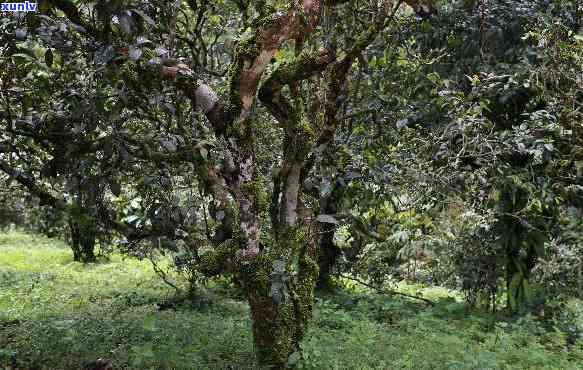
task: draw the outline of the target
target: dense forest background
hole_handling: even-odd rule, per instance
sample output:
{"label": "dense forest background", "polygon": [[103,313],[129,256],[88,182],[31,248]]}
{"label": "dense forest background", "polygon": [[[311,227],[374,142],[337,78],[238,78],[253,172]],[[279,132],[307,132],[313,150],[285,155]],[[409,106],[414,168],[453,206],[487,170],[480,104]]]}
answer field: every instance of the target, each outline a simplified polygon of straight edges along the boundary
{"label": "dense forest background", "polygon": [[[583,358],[583,6],[577,0],[324,0],[52,1],[39,1],[38,12],[0,14],[0,228],[7,231],[0,238],[0,288],[0,364],[17,368],[123,368],[238,368],[247,366],[325,368],[580,368]],[[137,290],[132,277],[118,288],[128,306],[140,299],[154,311],[175,310],[188,328],[247,316],[248,325],[231,330],[252,345],[228,356],[231,365],[181,356],[196,352],[175,335],[147,310],[133,316],[149,334],[164,337],[122,355],[97,353],[66,362],[55,346],[20,337],[22,331],[49,330],[51,319],[35,321],[25,296],[60,274],[75,273],[71,286],[44,290],[44,311],[68,288],[87,295],[106,275],[113,279],[125,268],[141,277],[147,267],[154,274],[145,280],[171,293],[157,300],[151,290]],[[334,363],[338,343],[317,341],[322,315],[331,317],[333,330],[374,320],[391,326],[399,316],[408,317],[413,312],[430,312],[414,320],[465,320],[472,327],[476,314],[488,316],[489,323],[471,335],[498,332],[521,334],[507,339],[515,349],[536,344],[531,354],[505,360],[489,354],[477,361],[427,363],[390,357],[377,363]],[[46,256],[65,253],[62,245],[53,253],[45,240],[22,232],[59,239],[67,244],[72,261],[65,270]],[[353,356],[388,337],[360,337],[353,330],[346,340]],[[225,297],[236,300],[246,308],[225,308]],[[216,317],[196,316],[214,304]],[[449,343],[450,347],[468,345],[473,338]],[[27,260],[35,274],[21,274]],[[427,333],[445,329],[426,325]],[[35,252],[44,259],[28,261]],[[119,322],[107,330],[121,330]]]}

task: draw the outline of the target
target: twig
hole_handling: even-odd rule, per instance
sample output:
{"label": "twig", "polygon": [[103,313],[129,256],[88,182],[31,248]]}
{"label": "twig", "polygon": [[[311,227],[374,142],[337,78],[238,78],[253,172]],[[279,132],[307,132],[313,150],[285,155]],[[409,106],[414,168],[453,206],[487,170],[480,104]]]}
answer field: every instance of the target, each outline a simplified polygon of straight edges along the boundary
{"label": "twig", "polygon": [[392,295],[396,295],[403,296],[408,298],[420,300],[426,303],[431,306],[435,306],[434,302],[428,299],[421,297],[400,292],[391,290],[382,289],[363,281],[353,277],[345,275],[340,274],[339,277],[345,278],[356,282],[362,285],[372,289],[380,293]]}
{"label": "twig", "polygon": [[182,291],[182,290],[169,280],[167,275],[166,272],[161,269],[154,260],[153,258],[155,257],[152,256],[148,256],[148,259],[151,263],[153,267],[154,272],[168,285],[175,289],[179,295]]}

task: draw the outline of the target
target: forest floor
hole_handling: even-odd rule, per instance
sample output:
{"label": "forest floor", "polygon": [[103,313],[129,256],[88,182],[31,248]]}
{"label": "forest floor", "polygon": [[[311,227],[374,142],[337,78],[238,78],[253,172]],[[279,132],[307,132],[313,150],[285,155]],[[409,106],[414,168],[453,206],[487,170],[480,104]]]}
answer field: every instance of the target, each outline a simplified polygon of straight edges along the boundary
{"label": "forest floor", "polygon": [[[0,370],[16,360],[20,369],[81,369],[99,358],[107,359],[118,369],[234,369],[255,368],[248,308],[245,302],[223,282],[210,283],[196,303],[160,310],[159,304],[171,298],[174,292],[155,275],[149,262],[123,258],[114,254],[109,261],[88,265],[73,262],[70,251],[62,242],[15,232],[0,234]],[[319,295],[308,335],[302,344],[303,351],[298,367],[308,369],[583,369],[583,340],[570,345],[567,336],[557,327],[543,326],[536,318],[529,316],[511,319],[485,312],[467,309],[454,292],[433,288],[423,289],[424,296],[436,302],[434,307],[412,300],[349,288],[331,295]],[[402,290],[410,293],[422,288],[403,285]],[[581,302],[575,302],[573,307],[583,310]],[[583,327],[583,314],[576,325]]]}

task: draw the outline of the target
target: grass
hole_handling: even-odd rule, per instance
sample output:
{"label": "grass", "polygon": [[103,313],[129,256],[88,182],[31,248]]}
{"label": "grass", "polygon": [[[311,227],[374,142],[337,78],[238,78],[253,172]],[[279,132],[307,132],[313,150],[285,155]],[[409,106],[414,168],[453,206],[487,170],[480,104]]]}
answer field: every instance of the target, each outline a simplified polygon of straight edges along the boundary
{"label": "grass", "polygon": [[[248,305],[216,285],[205,293],[211,302],[159,311],[157,304],[172,296],[173,292],[153,272],[149,263],[113,255],[110,261],[86,266],[72,261],[71,253],[62,242],[15,232],[0,234],[0,368],[7,366],[14,357],[21,369],[80,369],[99,358],[110,360],[116,369],[236,369],[255,368]],[[437,302],[435,308],[413,301],[353,289],[318,297],[313,323],[304,342],[298,367],[305,369],[583,369],[583,344],[581,340],[570,346],[561,330],[544,329],[532,316],[508,322],[485,312],[467,310],[452,292],[436,288],[424,290],[424,294]],[[401,287],[410,290],[416,287]]]}

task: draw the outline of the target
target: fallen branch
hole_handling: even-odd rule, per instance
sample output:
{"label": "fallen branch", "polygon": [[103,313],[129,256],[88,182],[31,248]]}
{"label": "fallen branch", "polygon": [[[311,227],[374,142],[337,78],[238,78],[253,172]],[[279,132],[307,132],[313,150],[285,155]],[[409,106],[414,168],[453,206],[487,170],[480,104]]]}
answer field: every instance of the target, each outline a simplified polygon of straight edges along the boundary
{"label": "fallen branch", "polygon": [[392,290],[388,290],[379,288],[373,285],[353,277],[345,275],[340,274],[339,277],[345,278],[351,280],[376,291],[380,293],[392,295],[397,295],[413,299],[420,300],[426,303],[431,306],[435,306],[434,302],[428,299],[421,297],[400,292]]}

